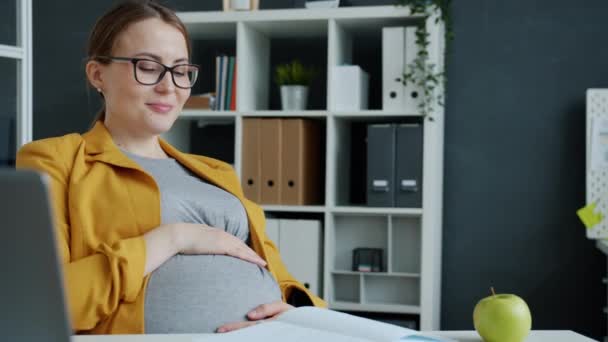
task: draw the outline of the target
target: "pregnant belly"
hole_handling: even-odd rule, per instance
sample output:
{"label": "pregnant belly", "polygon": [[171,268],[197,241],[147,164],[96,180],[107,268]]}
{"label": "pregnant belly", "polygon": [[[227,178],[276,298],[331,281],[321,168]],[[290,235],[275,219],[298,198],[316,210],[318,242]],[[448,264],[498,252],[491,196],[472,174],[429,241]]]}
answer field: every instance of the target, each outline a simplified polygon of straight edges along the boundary
{"label": "pregnant belly", "polygon": [[255,264],[234,257],[221,255],[176,255],[156,270],[152,275],[147,287],[145,303],[145,333],[211,333],[223,324],[247,320],[246,314],[260,304],[273,302],[281,299],[280,289],[271,274],[265,269]]}

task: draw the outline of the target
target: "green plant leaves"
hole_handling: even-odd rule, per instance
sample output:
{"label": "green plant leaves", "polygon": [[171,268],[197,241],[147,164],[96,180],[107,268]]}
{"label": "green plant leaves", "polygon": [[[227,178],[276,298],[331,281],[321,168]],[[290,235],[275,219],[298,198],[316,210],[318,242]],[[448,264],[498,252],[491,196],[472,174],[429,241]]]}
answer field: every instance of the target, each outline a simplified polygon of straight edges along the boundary
{"label": "green plant leaves", "polygon": [[[446,83],[445,71],[436,72],[436,64],[428,62],[429,33],[424,24],[417,26],[415,35],[416,39],[415,43],[418,48],[417,56],[412,62],[407,65],[403,75],[402,83],[406,85],[409,83],[414,84],[422,89],[422,96],[419,105],[419,109],[422,116],[427,117],[433,122],[433,118],[428,115],[432,113],[434,102],[440,106],[444,106],[444,93],[435,90]],[[446,37],[446,44],[453,39],[453,35],[449,11],[451,0],[397,0],[397,5],[409,6],[411,10],[412,15],[423,15],[428,16],[432,11],[432,6],[440,10],[441,14],[435,21],[436,25],[441,18],[446,26],[445,39]]]}
{"label": "green plant leaves", "polygon": [[275,70],[275,76],[274,80],[279,86],[284,85],[304,85],[308,86],[317,75],[317,71],[311,67],[307,67],[303,66],[299,60],[294,60],[290,63],[278,65]]}

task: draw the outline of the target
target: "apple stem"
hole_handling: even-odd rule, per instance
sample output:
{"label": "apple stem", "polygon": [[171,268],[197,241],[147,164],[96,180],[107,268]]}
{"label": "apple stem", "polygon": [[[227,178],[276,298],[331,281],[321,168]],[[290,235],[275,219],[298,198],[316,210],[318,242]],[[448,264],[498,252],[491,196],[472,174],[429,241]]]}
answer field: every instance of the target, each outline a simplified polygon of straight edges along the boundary
{"label": "apple stem", "polygon": [[497,296],[496,295],[495,291],[493,287],[491,287],[491,291],[493,296]]}

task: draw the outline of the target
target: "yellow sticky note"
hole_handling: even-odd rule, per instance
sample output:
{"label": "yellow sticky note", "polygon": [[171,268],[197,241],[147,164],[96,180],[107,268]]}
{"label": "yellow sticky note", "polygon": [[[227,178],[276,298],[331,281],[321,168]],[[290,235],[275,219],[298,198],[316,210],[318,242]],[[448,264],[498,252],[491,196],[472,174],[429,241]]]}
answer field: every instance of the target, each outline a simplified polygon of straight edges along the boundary
{"label": "yellow sticky note", "polygon": [[578,210],[577,214],[587,229],[591,228],[603,220],[603,216],[601,213],[595,213],[596,203],[592,203]]}

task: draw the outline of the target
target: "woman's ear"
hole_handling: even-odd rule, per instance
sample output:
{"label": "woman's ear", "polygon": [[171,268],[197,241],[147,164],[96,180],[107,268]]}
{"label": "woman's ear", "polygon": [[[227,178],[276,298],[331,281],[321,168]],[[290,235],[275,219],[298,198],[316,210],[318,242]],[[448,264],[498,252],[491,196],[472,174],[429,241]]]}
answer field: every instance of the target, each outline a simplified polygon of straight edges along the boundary
{"label": "woman's ear", "polygon": [[88,80],[93,87],[100,91],[104,90],[103,73],[103,66],[100,62],[93,60],[87,62],[85,69]]}

